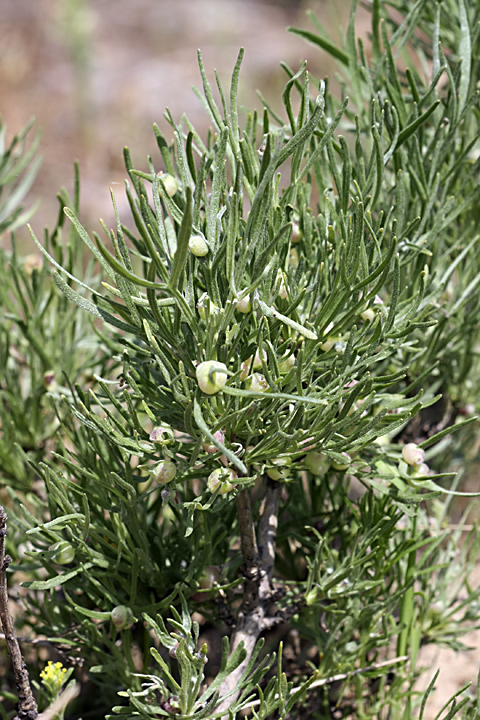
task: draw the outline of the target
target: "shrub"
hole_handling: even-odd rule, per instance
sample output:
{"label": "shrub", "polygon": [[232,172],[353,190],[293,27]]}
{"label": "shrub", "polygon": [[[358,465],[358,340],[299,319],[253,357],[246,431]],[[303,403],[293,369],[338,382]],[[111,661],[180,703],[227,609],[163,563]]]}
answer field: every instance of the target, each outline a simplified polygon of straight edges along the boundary
{"label": "shrub", "polygon": [[[342,48],[332,44],[322,29],[293,31],[331,53],[342,71],[340,97],[301,68],[296,72],[287,67],[282,111],[268,106],[243,118],[236,107],[242,51],[227,96],[217,79],[218,105],[199,54],[204,103],[213,127],[204,141],[184,115],[179,124],[167,113],[175,141],[171,142],[154,126],[161,164],[149,157],[147,172],[137,170],[126,148],[126,192],[134,226],[124,225],[114,204],[117,228],[92,237],[79,221],[78,197],[59,196],[71,229],[65,234],[63,215],[55,231],[36,244],[49,263],[31,273],[16,255],[4,254],[5,304],[17,303],[4,322],[2,471],[8,482],[9,513],[21,548],[15,569],[27,572],[24,621],[30,632],[58,645],[61,660],[82,665],[102,691],[87,707],[99,717],[234,718],[243,709],[258,718],[325,718],[336,706],[358,718],[422,716],[426,698],[415,692],[420,644],[435,642],[459,649],[462,634],[477,622],[478,594],[468,583],[479,541],[474,528],[461,543],[462,523],[452,533],[445,521],[460,480],[451,467],[469,468],[478,372],[479,261],[478,256],[478,59],[475,53],[479,10],[458,0],[436,5],[373,2],[371,49],[355,37],[355,2]],[[453,700],[444,717],[478,715],[468,695]],[[83,246],[92,259],[86,267]]]}

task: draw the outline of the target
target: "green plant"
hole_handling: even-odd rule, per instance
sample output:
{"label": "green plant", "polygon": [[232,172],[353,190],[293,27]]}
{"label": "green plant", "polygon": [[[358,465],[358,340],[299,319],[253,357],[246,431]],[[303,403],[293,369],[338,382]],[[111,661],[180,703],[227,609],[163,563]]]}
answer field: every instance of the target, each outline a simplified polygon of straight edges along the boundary
{"label": "green plant", "polygon": [[[282,111],[268,106],[241,119],[237,109],[240,52],[227,98],[217,78],[218,106],[199,55],[204,104],[214,127],[204,142],[184,115],[179,124],[167,113],[175,137],[172,144],[154,127],[163,167],[148,159],[148,172],[136,170],[126,148],[127,196],[135,228],[126,227],[115,208],[116,228],[92,239],[78,218],[78,202],[64,204],[73,229],[62,245],[56,232],[37,247],[55,267],[51,298],[63,309],[66,325],[91,315],[92,351],[79,361],[73,329],[67,346],[72,360],[62,398],[50,393],[60,433],[48,457],[30,457],[21,448],[15,457],[42,482],[39,493],[25,480],[9,496],[18,531],[30,539],[25,621],[84,661],[103,690],[98,716],[204,718],[236,717],[242,709],[258,718],[327,718],[334,704],[358,718],[423,716],[426,702],[415,691],[421,642],[440,642],[458,649],[465,629],[477,625],[478,590],[470,588],[469,576],[479,542],[475,528],[463,545],[453,584],[449,565],[459,551],[463,523],[453,534],[444,523],[452,496],[463,494],[449,460],[458,458],[467,470],[478,369],[479,259],[474,247],[478,241],[479,120],[475,42],[480,8],[451,0],[459,19],[445,27],[446,5],[438,4],[433,14],[425,4],[373,2],[371,56],[355,35],[355,1],[343,47],[333,46],[322,31],[295,31],[333,54],[344,74],[340,99],[322,82],[287,67]],[[452,703],[443,716],[479,717],[477,705],[466,696]],[[96,262],[84,271],[79,239]],[[75,550],[70,563],[58,563],[59,547]],[[79,370],[96,362],[97,371],[83,382]],[[13,317],[7,333],[14,336],[23,323]],[[395,5],[405,13],[401,24],[388,11]]]}

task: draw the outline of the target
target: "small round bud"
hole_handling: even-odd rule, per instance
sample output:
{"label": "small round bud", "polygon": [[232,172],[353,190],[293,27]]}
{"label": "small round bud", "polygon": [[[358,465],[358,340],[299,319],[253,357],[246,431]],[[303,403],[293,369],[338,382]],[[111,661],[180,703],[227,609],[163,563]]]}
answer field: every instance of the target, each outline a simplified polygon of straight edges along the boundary
{"label": "small round bud", "polygon": [[289,265],[292,269],[296,269],[298,267],[299,263],[299,256],[298,252],[296,248],[290,248],[289,255]]}
{"label": "small round bud", "polygon": [[190,237],[189,244],[189,250],[197,257],[203,257],[207,255],[209,251],[208,245],[203,238],[199,235],[194,235]]}
{"label": "small round bud", "polygon": [[175,502],[176,500],[176,491],[173,489],[164,488],[160,493],[162,501],[162,505],[166,505],[170,503],[171,502]]}
{"label": "small round bud", "polygon": [[200,298],[197,304],[198,311],[201,319],[206,320],[207,318],[207,311],[209,315],[213,315],[219,311],[218,307],[209,297],[207,293],[204,293]]}
{"label": "small round bud", "polygon": [[206,394],[211,395],[218,393],[225,385],[228,377],[226,364],[215,361],[207,361],[200,363],[196,369],[196,376],[199,388]]}
{"label": "small round bud", "polygon": [[35,253],[27,255],[24,260],[24,269],[27,276],[31,277],[34,271],[37,272],[41,272],[43,265],[43,256]]}
{"label": "small round bud", "polygon": [[176,659],[177,655],[177,650],[179,646],[179,642],[177,641],[174,646],[169,649],[169,654],[172,658]]}
{"label": "small round bud", "polygon": [[173,695],[168,698],[168,700],[161,704],[162,709],[168,713],[173,715],[181,712],[180,704],[179,700],[179,696]]}
{"label": "small round bud", "polygon": [[367,308],[367,309],[360,313],[361,318],[365,321],[372,322],[375,317],[375,313],[373,309],[371,308]]}
{"label": "small round bud", "polygon": [[168,425],[161,425],[153,428],[148,439],[152,442],[164,446],[171,444],[174,440],[174,433],[172,428]]}
{"label": "small round bud", "polygon": [[166,484],[172,481],[176,474],[176,466],[172,461],[168,460],[163,460],[158,462],[153,469],[154,480],[160,484]]}
{"label": "small round bud", "polygon": [[235,306],[238,311],[244,314],[248,314],[251,311],[252,307],[251,302],[249,297],[248,296],[246,297],[241,299],[237,301]]}
{"label": "small round bud", "polygon": [[325,341],[320,345],[320,349],[325,352],[327,352],[331,349],[339,342],[340,342],[340,337],[336,336],[338,337],[327,337]]}
{"label": "small round bud", "polygon": [[235,489],[236,486],[234,482],[237,478],[237,474],[234,470],[227,468],[219,468],[210,474],[207,480],[207,487],[212,493],[216,491],[218,486],[220,495],[225,494]]}
{"label": "small round bud", "polygon": [[329,461],[322,453],[313,451],[308,453],[305,458],[304,462],[305,466],[309,469],[312,474],[316,476],[323,476],[327,472],[329,465]]}
{"label": "small round bud", "polygon": [[278,292],[280,298],[284,299],[288,299],[288,292],[287,287],[283,278],[282,277],[280,284]]}
{"label": "small round bud", "polygon": [[276,458],[269,461],[273,467],[268,468],[266,471],[267,476],[272,479],[276,481],[290,477],[291,473],[290,468],[292,461],[290,457],[286,457],[282,458]]}
{"label": "small round bud", "polygon": [[136,621],[132,611],[130,607],[122,605],[117,606],[111,611],[110,616],[113,623],[117,629],[127,629],[133,625]]}
{"label": "small round bud", "polygon": [[286,374],[294,367],[295,363],[295,357],[292,353],[291,355],[286,355],[279,360],[278,364],[279,372],[282,374]]}
{"label": "small round bud", "polygon": [[332,466],[335,470],[339,471],[343,471],[347,469],[351,463],[351,458],[349,454],[345,452],[340,453],[345,459],[345,461],[338,461],[332,460]]}
{"label": "small round bud", "polygon": [[421,463],[421,464],[413,467],[412,475],[415,477],[421,477],[430,475],[430,470],[429,466],[425,463]]}
{"label": "small round bud", "polygon": [[244,381],[247,377],[250,369],[256,370],[262,368],[262,361],[261,357],[266,364],[267,358],[266,352],[262,351],[262,357],[259,352],[261,351],[257,350],[254,357],[250,356],[247,360],[243,361],[241,365],[242,371],[240,374],[240,380]]}
{"label": "small round bud", "polygon": [[266,392],[270,389],[267,381],[263,374],[258,373],[254,373],[246,379],[245,384],[246,389],[255,392]]}
{"label": "small round bud", "polygon": [[[220,451],[213,443],[203,442],[202,446],[205,452],[212,454]],[[222,444],[224,444],[225,438],[224,434],[220,429],[213,434],[216,439]]]}
{"label": "small round bud", "polygon": [[179,184],[176,178],[172,175],[168,173],[159,173],[158,175],[161,179],[165,187],[167,193],[169,197],[173,197],[179,189]]}
{"label": "small round bud", "polygon": [[54,370],[50,370],[45,372],[43,376],[43,384],[47,391],[53,391],[57,388],[57,384]]}
{"label": "small round bud", "polygon": [[58,542],[49,547],[49,551],[54,553],[52,560],[57,564],[62,565],[70,564],[74,560],[75,556],[75,550],[73,546],[67,541],[58,541]]}
{"label": "small round bud", "polygon": [[292,244],[299,243],[303,238],[303,232],[300,226],[299,220],[293,217],[292,221],[292,225],[291,240]]}
{"label": "small round bud", "polygon": [[425,458],[425,454],[424,450],[419,447],[414,443],[409,443],[403,447],[402,452],[402,458],[408,465],[412,466],[416,466],[420,465],[424,462]]}

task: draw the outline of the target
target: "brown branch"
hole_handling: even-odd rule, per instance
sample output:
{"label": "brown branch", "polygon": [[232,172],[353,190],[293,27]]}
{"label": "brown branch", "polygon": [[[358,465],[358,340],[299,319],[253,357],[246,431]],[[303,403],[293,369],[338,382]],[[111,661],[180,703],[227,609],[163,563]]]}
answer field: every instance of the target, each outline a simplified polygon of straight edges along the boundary
{"label": "brown branch", "polygon": [[271,582],[275,556],[275,544],[278,520],[277,516],[281,485],[275,481],[265,478],[264,493],[258,526],[258,546],[253,517],[249,490],[242,490],[237,497],[237,508],[240,530],[241,549],[243,558],[242,571],[245,579],[242,604],[238,612],[236,625],[231,641],[231,653],[242,643],[247,653],[245,659],[236,670],[227,677],[220,689],[220,696],[230,695],[220,705],[218,710],[226,713],[228,708],[237,699],[240,692],[238,685],[251,657],[260,634],[272,625],[268,612],[272,604],[273,591]]}
{"label": "brown branch", "polygon": [[8,607],[7,570],[12,559],[9,555],[5,556],[5,544],[7,517],[4,508],[0,505],[0,619],[5,637],[7,648],[14,674],[19,701],[18,706],[18,712],[14,720],[35,720],[38,716],[38,709],[30,685],[28,672],[22,656],[15,632],[13,621],[9,614]]}

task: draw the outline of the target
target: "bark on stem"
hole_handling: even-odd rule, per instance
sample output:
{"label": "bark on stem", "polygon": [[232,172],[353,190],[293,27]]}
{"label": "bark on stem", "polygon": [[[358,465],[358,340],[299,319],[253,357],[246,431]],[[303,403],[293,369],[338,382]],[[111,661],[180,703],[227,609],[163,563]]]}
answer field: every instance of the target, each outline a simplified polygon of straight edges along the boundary
{"label": "bark on stem", "polygon": [[[279,483],[266,478],[264,493],[257,533],[255,531],[249,491],[244,489],[237,495],[237,507],[240,530],[241,549],[243,558],[242,572],[245,578],[243,600],[237,616],[236,626],[231,639],[231,653],[242,643],[247,653],[245,660],[225,681],[220,688],[220,695],[228,694],[238,687],[242,675],[250,659],[259,636],[270,625],[268,615],[271,604],[272,592],[271,578],[274,565],[278,507],[281,487]],[[225,712],[237,699],[241,690],[237,690],[220,705],[218,710]]]}
{"label": "bark on stem", "polygon": [[18,712],[14,720],[35,720],[38,716],[38,708],[30,686],[28,671],[25,665],[15,633],[13,621],[9,614],[8,607],[7,570],[12,559],[9,555],[5,556],[5,543],[7,520],[7,516],[2,506],[0,506],[0,619],[5,637],[8,652],[14,673],[19,700],[18,705]]}

